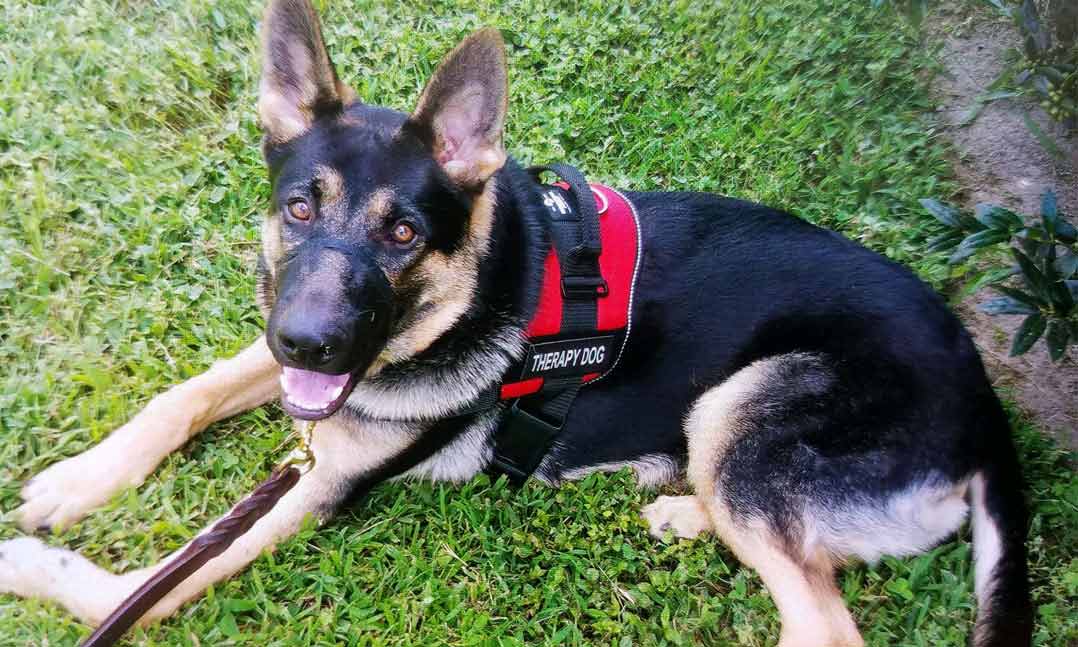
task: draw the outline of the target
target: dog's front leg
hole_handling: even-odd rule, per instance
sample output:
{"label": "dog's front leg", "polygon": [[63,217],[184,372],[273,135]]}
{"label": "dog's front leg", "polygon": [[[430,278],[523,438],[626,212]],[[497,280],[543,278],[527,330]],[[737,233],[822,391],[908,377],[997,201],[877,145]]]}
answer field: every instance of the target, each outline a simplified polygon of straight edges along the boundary
{"label": "dog's front leg", "polygon": [[[314,434],[315,465],[272,509],[223,553],[210,561],[159,602],[140,622],[145,623],[168,616],[183,603],[199,596],[209,586],[238,572],[263,552],[296,532],[309,514],[322,521],[329,518],[358,482],[380,465],[405,449],[415,436],[409,431],[375,423],[360,428],[339,426],[331,421],[320,422]],[[180,553],[181,549],[156,566],[123,574],[112,574],[72,551],[50,547],[36,538],[21,538],[0,543],[0,592],[51,600],[61,605],[88,624],[97,625],[129,594],[163,565]]]}
{"label": "dog's front leg", "polygon": [[165,457],[211,423],[261,405],[279,395],[279,368],[262,336],[255,343],[232,358],[215,363],[209,370],[176,386],[157,396],[137,415],[95,447],[50,467],[29,481],[22,490],[24,504],[14,512],[24,530],[63,528],[78,520],[124,487],[140,484]]}

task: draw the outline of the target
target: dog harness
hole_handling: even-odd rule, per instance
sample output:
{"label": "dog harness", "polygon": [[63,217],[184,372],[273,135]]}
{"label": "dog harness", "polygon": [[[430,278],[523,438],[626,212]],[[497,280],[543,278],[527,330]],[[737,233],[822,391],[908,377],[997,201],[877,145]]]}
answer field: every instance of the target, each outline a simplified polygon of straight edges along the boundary
{"label": "dog harness", "polygon": [[600,184],[588,184],[578,170],[563,163],[529,169],[538,182],[543,171],[558,175],[560,183],[539,186],[547,213],[552,247],[545,260],[538,306],[526,329],[528,340],[524,357],[507,372],[500,387],[499,399],[510,403],[496,434],[492,470],[505,474],[514,482],[522,482],[536,469],[560,431],[582,386],[602,379],[616,368],[629,338],[634,290],[642,254],[639,222],[634,206],[620,192]]}

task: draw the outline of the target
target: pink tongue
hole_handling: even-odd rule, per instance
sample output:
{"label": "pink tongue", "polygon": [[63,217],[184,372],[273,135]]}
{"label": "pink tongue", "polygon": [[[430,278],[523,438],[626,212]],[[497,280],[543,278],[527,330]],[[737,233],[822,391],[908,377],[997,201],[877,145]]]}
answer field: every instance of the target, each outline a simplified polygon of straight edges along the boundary
{"label": "pink tongue", "polygon": [[350,374],[332,375],[288,367],[283,367],[281,384],[289,399],[301,405],[309,405],[328,406],[340,394],[338,390],[344,387],[349,380]]}

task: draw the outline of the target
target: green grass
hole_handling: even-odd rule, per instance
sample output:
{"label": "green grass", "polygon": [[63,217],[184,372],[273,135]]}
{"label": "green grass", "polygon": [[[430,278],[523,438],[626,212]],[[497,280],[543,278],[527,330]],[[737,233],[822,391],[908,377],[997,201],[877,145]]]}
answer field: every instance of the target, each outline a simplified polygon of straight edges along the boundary
{"label": "green grass", "polygon": [[[0,10],[0,453],[0,511],[17,506],[19,484],[41,468],[90,446],[137,411],[153,394],[243,347],[263,325],[253,303],[253,264],[268,185],[260,164],[255,113],[258,6],[236,1],[85,2],[5,2]],[[500,26],[512,43],[509,148],[527,162],[569,160],[598,180],[635,188],[711,190],[767,202],[846,233],[910,265],[937,287],[949,276],[942,259],[919,251],[936,227],[915,200],[954,192],[944,147],[924,116],[934,108],[925,85],[936,63],[906,25],[862,0],[693,3],[540,2],[496,6],[489,2],[323,6],[330,46],[343,76],[369,101],[408,109],[438,58],[468,31],[484,23]],[[518,491],[482,478],[463,486],[392,484],[321,530],[307,530],[166,622],[133,635],[135,644],[614,645],[773,644],[778,628],[774,607],[759,581],[712,540],[659,545],[648,538],[636,511],[655,494],[636,491],[625,474],[590,479],[556,491],[530,486]],[[164,463],[154,476],[50,542],[73,547],[114,570],[149,565],[179,546],[263,478],[288,425],[278,408],[269,407],[217,425]],[[870,644],[963,645],[973,614],[970,550],[965,537],[921,557],[848,570],[840,581]],[[1031,545],[1040,645],[1078,642],[1078,483],[1067,456],[1016,417],[1035,513]],[[53,605],[1,596],[0,644],[71,644],[89,631]],[[0,539],[19,534],[5,519]]]}

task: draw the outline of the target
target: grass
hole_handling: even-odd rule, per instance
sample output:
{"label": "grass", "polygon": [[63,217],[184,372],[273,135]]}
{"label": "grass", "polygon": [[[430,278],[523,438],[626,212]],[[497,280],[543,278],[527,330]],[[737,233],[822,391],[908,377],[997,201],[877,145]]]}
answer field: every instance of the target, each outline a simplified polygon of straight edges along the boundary
{"label": "grass", "polygon": [[[255,115],[258,6],[238,1],[85,2],[9,2],[0,7],[0,342],[0,511],[16,507],[20,483],[47,465],[91,446],[138,410],[153,394],[246,345],[263,325],[253,303],[253,263],[268,186],[260,163]],[[949,278],[943,259],[920,251],[936,227],[915,200],[954,192],[944,147],[923,116],[934,108],[925,85],[936,62],[906,25],[862,0],[693,3],[530,2],[439,2],[425,6],[337,2],[323,7],[329,44],[343,76],[369,101],[408,109],[438,58],[469,30],[485,23],[500,26],[512,44],[510,149],[525,161],[569,160],[597,179],[633,188],[711,190],[767,202],[863,241],[912,267],[938,287]],[[168,621],[132,635],[134,644],[578,645],[773,644],[778,631],[775,609],[759,581],[712,540],[658,544],[648,538],[636,511],[655,494],[636,491],[622,475],[590,478],[557,491],[530,486],[518,491],[481,477],[468,485],[391,484],[326,528],[305,531]],[[151,564],[182,544],[263,477],[289,424],[277,408],[271,406],[218,425],[173,456],[145,483],[51,540],[118,570]],[[963,645],[973,614],[970,549],[965,536],[924,556],[851,569],[840,580],[869,644]],[[1040,646],[1078,642],[1078,484],[1068,456],[1015,416],[1035,513],[1031,543]],[[54,605],[0,596],[0,644],[72,644],[89,631]],[[0,539],[19,534],[11,522],[2,522]]]}

